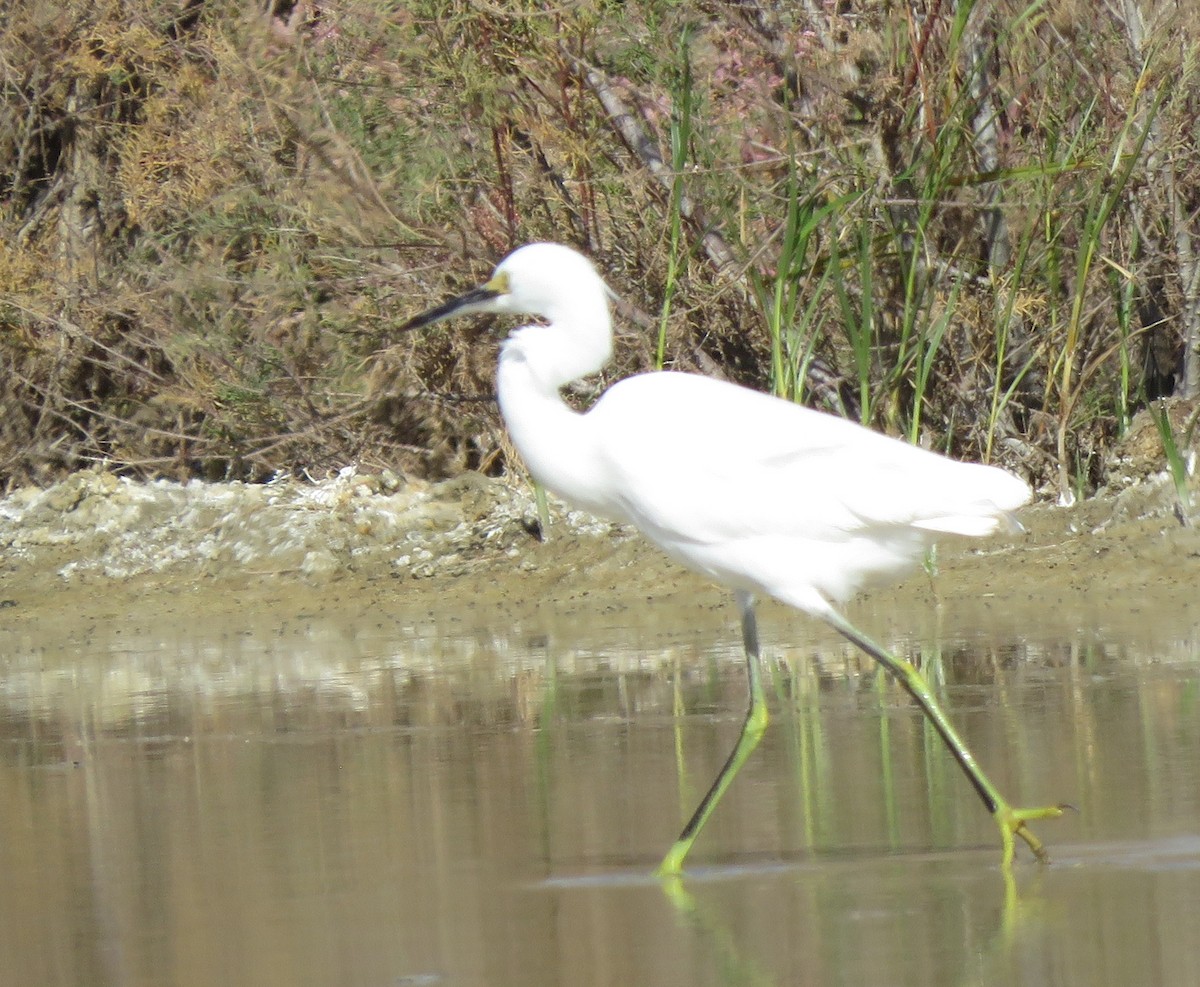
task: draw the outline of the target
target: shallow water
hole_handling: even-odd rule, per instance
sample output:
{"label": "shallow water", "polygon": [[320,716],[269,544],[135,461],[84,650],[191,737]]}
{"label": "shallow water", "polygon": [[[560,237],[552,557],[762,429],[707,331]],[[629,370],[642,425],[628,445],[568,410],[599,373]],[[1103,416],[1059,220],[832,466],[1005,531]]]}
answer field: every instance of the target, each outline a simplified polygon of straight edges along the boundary
{"label": "shallow water", "polygon": [[498,611],[396,614],[371,625],[315,617],[281,624],[266,614],[234,623],[177,615],[169,622],[0,631],[0,966],[8,983],[52,985],[965,984],[1194,984],[1200,959],[1200,633],[1161,613],[1119,639],[955,629],[891,643],[926,662],[957,724],[1001,790],[1024,803],[1072,802],[1080,811],[1037,828],[1055,857],[1049,869],[1020,858],[1012,886],[1001,878],[991,823],[963,778],[901,694],[845,648],[800,619],[769,614],[762,630],[772,678],[772,727],[696,845],[684,884],[667,887],[648,876],[724,758],[744,712],[744,683],[731,607],[698,620],[663,608],[608,613],[601,606],[585,624],[553,617],[508,626]]}

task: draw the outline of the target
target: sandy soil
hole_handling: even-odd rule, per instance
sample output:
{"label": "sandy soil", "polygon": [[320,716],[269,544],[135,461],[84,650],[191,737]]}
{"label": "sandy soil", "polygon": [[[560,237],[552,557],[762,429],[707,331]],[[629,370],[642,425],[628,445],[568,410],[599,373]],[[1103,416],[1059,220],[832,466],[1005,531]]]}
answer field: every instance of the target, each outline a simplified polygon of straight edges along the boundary
{"label": "sandy soil", "polygon": [[[724,592],[673,566],[634,533],[555,511],[546,542],[532,535],[535,513],[528,492],[473,476],[426,488],[389,492],[387,482],[348,473],[324,485],[322,497],[293,486],[264,501],[259,488],[160,485],[158,493],[96,472],[43,492],[26,491],[0,503],[0,543],[5,546],[0,582],[0,626],[17,633],[33,624],[53,620],[68,637],[84,638],[95,621],[233,620],[252,614],[259,621],[334,614],[350,624],[383,612],[470,612],[521,621],[550,610],[560,617],[656,603],[686,615],[688,607],[710,611],[725,599]],[[947,544],[939,550],[936,596],[950,619],[1002,624],[1011,632],[1034,620],[1040,627],[1151,632],[1156,621],[1193,629],[1200,625],[1200,530],[1179,523],[1170,486],[1160,477],[1069,509],[1043,504],[1021,512],[1024,534]],[[902,620],[916,608],[928,609],[933,593],[927,575],[918,572],[901,584],[872,591],[856,605]],[[253,536],[286,529],[296,536],[256,543]],[[198,509],[217,495],[225,499],[217,514]]]}

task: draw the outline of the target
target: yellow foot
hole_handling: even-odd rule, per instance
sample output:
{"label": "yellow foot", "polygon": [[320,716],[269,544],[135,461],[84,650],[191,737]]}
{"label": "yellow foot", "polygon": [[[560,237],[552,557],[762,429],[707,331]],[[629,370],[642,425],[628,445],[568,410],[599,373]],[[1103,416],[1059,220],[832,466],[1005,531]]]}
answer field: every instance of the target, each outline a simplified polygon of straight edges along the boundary
{"label": "yellow foot", "polygon": [[662,890],[668,899],[678,912],[684,915],[690,915],[695,914],[696,906],[694,899],[685,888],[682,880],[678,874],[673,875],[659,874]]}
{"label": "yellow foot", "polygon": [[655,871],[655,876],[666,879],[672,878],[677,879],[682,871],[682,865],[693,841],[681,839],[674,844]]}
{"label": "yellow foot", "polygon": [[1030,848],[1039,863],[1046,864],[1050,863],[1049,854],[1042,843],[1027,825],[1031,821],[1060,818],[1066,809],[1075,808],[1065,803],[1054,806],[1028,809],[1024,808],[1013,808],[1003,803],[994,811],[994,818],[1000,830],[1002,845],[1002,868],[1007,871],[1011,866],[1014,854],[1014,836],[1020,836]]}

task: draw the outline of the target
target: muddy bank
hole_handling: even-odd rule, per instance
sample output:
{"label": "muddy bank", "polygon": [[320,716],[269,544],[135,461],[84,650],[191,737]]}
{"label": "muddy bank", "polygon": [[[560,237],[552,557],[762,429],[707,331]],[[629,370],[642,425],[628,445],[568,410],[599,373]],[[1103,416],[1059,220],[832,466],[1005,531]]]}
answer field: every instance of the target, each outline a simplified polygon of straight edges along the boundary
{"label": "muddy bank", "polygon": [[[540,542],[535,503],[529,489],[469,474],[441,484],[408,485],[391,476],[363,476],[348,470],[316,484],[290,480],[268,485],[132,483],[101,471],[82,473],[48,490],[21,490],[0,502],[0,542],[4,547],[0,587],[0,627],[12,632],[51,621],[63,635],[81,641],[98,622],[139,624],[205,620],[266,622],[316,618],[352,625],[398,614],[468,613],[481,622],[528,621],[545,614],[561,621],[656,603],[703,613],[724,622],[726,594],[666,561],[634,532],[552,504],[549,537]],[[1042,503],[1020,513],[1026,533],[981,542],[958,540],[940,546],[935,580],[922,573],[866,594],[853,608],[881,615],[881,632],[939,608],[941,619],[1017,632],[1028,622],[1077,634],[1081,629],[1153,636],[1156,623],[1194,631],[1200,621],[1200,532],[1175,518],[1173,491],[1164,477],[1151,477],[1118,494],[1102,496],[1068,509]]]}

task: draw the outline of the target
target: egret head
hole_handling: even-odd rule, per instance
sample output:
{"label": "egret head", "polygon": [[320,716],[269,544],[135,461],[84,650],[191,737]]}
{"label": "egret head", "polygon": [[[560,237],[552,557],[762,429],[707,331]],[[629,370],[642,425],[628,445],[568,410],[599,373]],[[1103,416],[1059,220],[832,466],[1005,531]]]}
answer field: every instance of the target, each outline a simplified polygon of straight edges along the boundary
{"label": "egret head", "polygon": [[407,321],[400,328],[401,332],[423,327],[460,314],[492,313],[537,315],[553,321],[566,310],[577,310],[582,306],[606,308],[609,291],[589,260],[572,248],[552,243],[532,243],[519,248],[502,260],[487,282]]}

